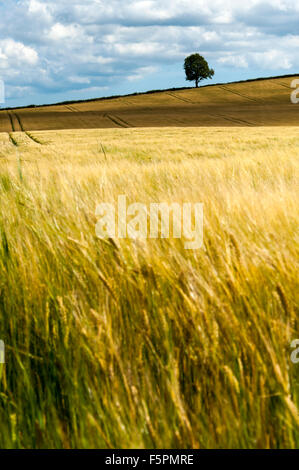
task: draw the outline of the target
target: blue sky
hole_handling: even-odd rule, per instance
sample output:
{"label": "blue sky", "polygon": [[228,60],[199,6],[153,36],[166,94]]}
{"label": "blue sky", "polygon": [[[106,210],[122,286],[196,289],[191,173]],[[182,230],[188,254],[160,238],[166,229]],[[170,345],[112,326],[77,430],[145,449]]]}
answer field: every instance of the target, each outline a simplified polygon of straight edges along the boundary
{"label": "blue sky", "polygon": [[185,57],[194,52],[202,53],[216,72],[212,83],[275,75],[299,73],[299,2],[294,0],[221,0],[148,0],[58,0],[0,0],[0,78],[5,82],[6,96],[6,106],[38,104],[74,99],[81,99],[171,87],[190,86],[190,82],[185,81],[183,63]]}

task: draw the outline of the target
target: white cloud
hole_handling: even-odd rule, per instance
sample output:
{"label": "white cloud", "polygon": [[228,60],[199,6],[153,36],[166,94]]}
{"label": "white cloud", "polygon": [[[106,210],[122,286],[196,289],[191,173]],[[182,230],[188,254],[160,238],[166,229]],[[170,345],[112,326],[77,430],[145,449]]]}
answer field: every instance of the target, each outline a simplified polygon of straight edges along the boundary
{"label": "white cloud", "polygon": [[252,58],[259,67],[270,70],[277,68],[277,64],[279,64],[280,68],[284,70],[288,70],[292,67],[292,63],[290,58],[285,51],[277,50],[273,49],[265,52],[259,52],[252,54]]}
{"label": "white cloud", "polygon": [[28,13],[34,15],[38,15],[40,19],[42,16],[44,20],[50,21],[52,17],[48,9],[48,6],[46,2],[42,3],[40,1],[36,0],[29,0],[28,5]]}
{"label": "white cloud", "polygon": [[49,38],[55,40],[60,40],[68,38],[73,39],[76,37],[76,29],[74,25],[69,25],[69,26],[61,24],[62,23],[55,23],[51,28],[48,35]]}
{"label": "white cloud", "polygon": [[136,73],[130,76],[128,76],[128,80],[131,81],[140,80],[144,78],[144,77],[154,73],[157,71],[157,67],[149,66],[147,67],[142,67],[136,70]]}
{"label": "white cloud", "polygon": [[9,83],[9,87],[18,91],[29,88],[32,93],[44,92],[50,95],[76,88],[82,91],[109,88],[116,75],[122,84],[144,79],[149,76],[161,76],[172,66],[177,66],[183,77],[182,62],[187,54],[197,51],[203,54],[215,69],[217,79],[217,65],[222,69],[247,70],[251,75],[279,70],[284,71],[299,66],[298,48],[299,44],[299,3],[295,0],[248,0],[244,3],[237,0],[214,0],[210,2],[203,0],[142,0],[77,0],[18,0],[8,0],[0,3],[1,32],[0,47],[0,73]]}
{"label": "white cloud", "polygon": [[0,41],[0,57],[1,61],[8,63],[11,61],[15,61],[15,64],[22,64],[35,65],[38,61],[38,54],[34,48],[25,45],[19,42],[17,42],[12,39],[5,39]]}
{"label": "white cloud", "polygon": [[72,76],[73,77],[69,77],[69,81],[72,83],[85,84],[85,85],[90,83],[90,79],[84,77]]}
{"label": "white cloud", "polygon": [[218,63],[222,65],[226,65],[235,67],[248,68],[248,63],[245,57],[246,56],[238,55],[226,55],[228,56],[221,57],[218,61]]}

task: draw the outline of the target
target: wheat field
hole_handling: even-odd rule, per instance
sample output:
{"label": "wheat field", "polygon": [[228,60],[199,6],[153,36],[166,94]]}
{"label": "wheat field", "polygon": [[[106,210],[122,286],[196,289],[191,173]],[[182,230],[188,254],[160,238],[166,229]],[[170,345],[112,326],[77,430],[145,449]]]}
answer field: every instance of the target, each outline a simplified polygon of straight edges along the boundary
{"label": "wheat field", "polygon": [[[232,128],[165,128],[69,130],[1,133],[0,138],[0,336],[6,346],[6,365],[0,365],[0,448],[295,448],[299,446],[299,366],[291,362],[290,342],[299,337],[298,240],[299,205],[298,200],[298,129],[294,127]],[[97,203],[115,202],[119,194],[126,194],[129,202],[202,202],[204,206],[204,246],[198,251],[185,250],[181,240],[99,240],[95,233]]]}

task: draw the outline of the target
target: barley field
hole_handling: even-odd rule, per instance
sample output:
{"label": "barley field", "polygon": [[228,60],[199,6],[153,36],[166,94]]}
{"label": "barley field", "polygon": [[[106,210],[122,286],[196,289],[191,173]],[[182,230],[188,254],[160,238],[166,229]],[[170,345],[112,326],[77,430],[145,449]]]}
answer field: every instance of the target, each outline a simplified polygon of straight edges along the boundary
{"label": "barley field", "polygon": [[[298,240],[299,205],[298,201],[299,131],[297,127],[179,128],[157,128],[63,130],[0,133],[0,337],[6,346],[6,365],[0,365],[0,448],[295,448],[299,446],[299,366],[291,362],[291,341],[299,337]],[[115,202],[124,193],[130,202],[202,202],[204,206],[204,246],[198,251],[185,250],[181,240],[101,240],[96,237],[96,206],[101,202]]]}

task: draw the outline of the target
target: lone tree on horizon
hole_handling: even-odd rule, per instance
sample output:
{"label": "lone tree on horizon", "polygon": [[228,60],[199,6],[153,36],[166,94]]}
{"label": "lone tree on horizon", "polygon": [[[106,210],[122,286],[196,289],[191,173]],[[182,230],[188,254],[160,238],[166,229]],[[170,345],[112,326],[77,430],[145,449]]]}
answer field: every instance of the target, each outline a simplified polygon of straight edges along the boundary
{"label": "lone tree on horizon", "polygon": [[214,74],[214,70],[209,68],[207,61],[200,55],[197,53],[189,56],[185,59],[184,66],[185,71],[186,75],[186,80],[191,81],[195,81],[195,85],[197,89],[200,81],[208,78],[212,78]]}

